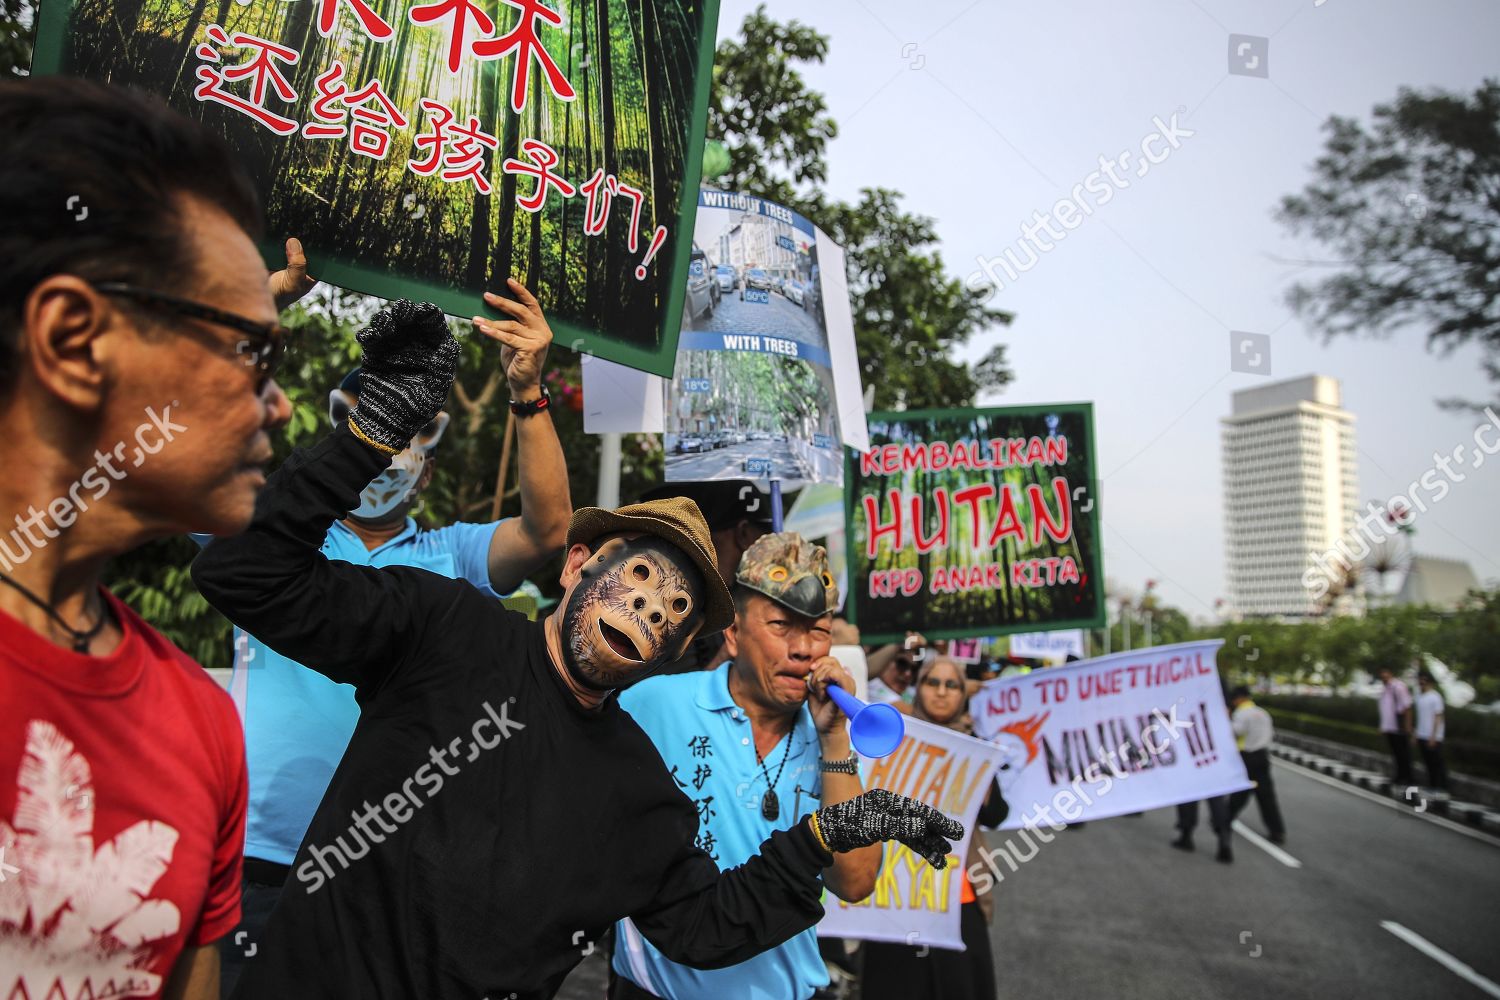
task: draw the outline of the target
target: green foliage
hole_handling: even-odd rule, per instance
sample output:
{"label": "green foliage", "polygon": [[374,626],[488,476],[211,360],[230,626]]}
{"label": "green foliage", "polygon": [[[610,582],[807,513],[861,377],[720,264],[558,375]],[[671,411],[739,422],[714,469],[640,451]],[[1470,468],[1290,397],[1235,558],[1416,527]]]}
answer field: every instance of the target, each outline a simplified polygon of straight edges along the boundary
{"label": "green foliage", "polygon": [[822,95],[807,88],[795,64],[824,62],[830,40],[795,20],[783,24],[766,16],[764,3],[742,21],[742,41],[728,38],[717,46],[709,110],[708,135],[723,142],[731,161],[721,183],[786,204],[796,202],[798,188],[827,180],[827,167],[824,158],[827,142],[838,133]]}
{"label": "green foliage", "polygon": [[1429,347],[1446,351],[1474,341],[1485,351],[1484,368],[1492,380],[1500,381],[1500,315],[1494,307],[1500,291],[1500,80],[1490,79],[1469,96],[1438,91],[1427,94],[1403,87],[1393,103],[1376,106],[1371,129],[1355,120],[1333,116],[1325,126],[1329,139],[1315,167],[1315,179],[1298,195],[1284,198],[1277,217],[1293,232],[1309,234],[1333,251],[1337,270],[1319,281],[1293,286],[1287,298],[1295,310],[1328,337],[1360,333],[1383,335],[1408,326],[1425,327]]}
{"label": "green foliage", "polygon": [[[1431,653],[1472,681],[1482,693],[1485,689],[1482,682],[1500,683],[1500,589],[1486,591],[1473,591],[1456,613],[1446,619],[1439,628],[1434,629],[1429,641]],[[1491,688],[1491,697],[1500,700],[1500,688]]]}
{"label": "green foliage", "polygon": [[898,191],[865,188],[858,204],[832,203],[813,216],[846,251],[850,296],[863,382],[875,386],[875,409],[971,406],[980,392],[998,392],[1013,379],[1002,344],[995,344],[974,368],[952,358],[951,351],[996,324],[1010,324],[1012,315],[985,305],[985,295],[967,288],[959,280],[948,275],[936,247],[938,240],[932,219],[903,211]]}
{"label": "green foliage", "polygon": [[1224,623],[1201,631],[1202,637],[1217,636],[1226,640],[1218,661],[1227,676],[1237,681],[1261,680],[1288,683],[1314,683],[1339,688],[1353,681],[1360,672],[1373,677],[1384,667],[1401,673],[1423,654],[1433,656],[1475,687],[1484,701],[1500,692],[1500,590],[1473,593],[1468,602],[1454,612],[1404,605],[1371,609],[1365,616],[1336,616],[1305,623],[1250,622]]}
{"label": "green foliage", "polygon": [[[795,359],[769,354],[735,354],[723,351],[692,351],[678,357],[677,378],[711,378],[716,390],[711,394],[692,394],[687,426],[695,426],[694,421],[716,418],[716,426],[772,432],[794,430],[803,438],[815,433],[832,433],[831,418],[833,403],[830,389],[811,366]],[[798,415],[810,416],[816,414],[829,419],[829,425],[793,427]]]}
{"label": "green foliage", "polygon": [[210,667],[230,666],[229,624],[210,607],[191,582],[189,565],[198,550],[196,544],[182,537],[161,540],[122,556],[112,564],[104,580],[116,595],[202,665]]}
{"label": "green foliage", "polygon": [[972,367],[952,358],[952,351],[994,326],[1010,324],[1012,315],[985,305],[985,294],[970,290],[945,271],[932,219],[903,210],[901,193],[883,188],[863,188],[858,204],[828,201],[816,185],[826,178],[825,148],[836,132],[822,95],[808,88],[794,65],[824,61],[829,39],[794,20],[783,25],[767,17],[762,6],[743,20],[740,39],[727,39],[719,44],[710,103],[708,137],[725,143],[732,165],[718,185],[779,201],[816,223],[845,249],[856,342],[864,382],[874,388],[877,409],[962,407],[972,405],[980,392],[999,392],[1013,379],[1002,344],[995,345]]}
{"label": "green foliage", "polygon": [[[1255,701],[1270,712],[1277,727],[1383,753],[1388,751],[1388,742],[1378,727],[1378,702],[1372,698],[1287,695],[1256,695]],[[1444,709],[1445,756],[1451,769],[1473,776],[1489,778],[1500,778],[1500,716],[1449,706]]]}
{"label": "green foliage", "polygon": [[[490,520],[509,397],[499,368],[499,345],[473,333],[470,323],[451,322],[464,347],[458,379],[448,407],[454,419],[439,448],[435,474],[414,517],[427,528],[458,522]],[[292,403],[293,416],[284,433],[273,436],[276,466],[296,447],[310,445],[328,431],[328,394],[359,361],[354,334],[381,305],[381,301],[324,285],[282,317],[295,336],[278,381]],[[231,663],[230,625],[207,605],[194,588],[186,570],[197,549],[191,540],[175,538],[155,542],[117,558],[106,575],[105,583],[173,641],[206,667],[226,667]],[[559,403],[551,409],[569,466],[569,484],[575,506],[594,502],[598,486],[599,438],[582,432],[582,414],[569,403],[580,380],[580,355],[555,346],[549,356],[549,383]],[[628,502],[662,479],[662,456],[657,436],[627,434],[622,444],[621,495]],[[521,513],[515,465],[508,477],[502,517]],[[531,577],[544,592],[555,594],[558,562]]]}

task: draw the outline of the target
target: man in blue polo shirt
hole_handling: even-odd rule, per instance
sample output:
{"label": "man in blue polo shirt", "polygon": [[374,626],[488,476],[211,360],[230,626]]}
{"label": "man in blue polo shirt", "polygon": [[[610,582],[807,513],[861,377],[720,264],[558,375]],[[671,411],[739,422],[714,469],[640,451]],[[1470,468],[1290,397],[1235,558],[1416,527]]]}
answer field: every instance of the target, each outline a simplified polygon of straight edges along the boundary
{"label": "man in blue polo shirt", "polygon": [[[622,692],[619,703],[650,737],[682,791],[698,805],[699,844],[723,871],[746,862],[773,831],[790,829],[811,811],[858,796],[863,792],[843,715],[825,692],[830,683],[854,692],[854,682],[829,652],[837,592],[824,549],[788,532],[762,536],[744,554],[735,577],[736,623],[724,633],[731,660],[712,671],[650,678]],[[809,997],[829,980],[813,928],[748,961],[718,970],[697,970],[667,960],[627,919],[617,925],[610,1000],[653,996],[676,999],[729,997],[786,1000]],[[872,892],[882,857],[879,845],[839,855],[824,877],[828,890],[846,901],[860,901]]]}
{"label": "man in blue polo shirt", "polygon": [[[522,516],[491,523],[457,523],[433,530],[420,529],[409,512],[433,477],[436,450],[450,417],[441,411],[362,493],[360,506],[330,528],[321,551],[330,558],[372,567],[409,566],[468,582],[496,599],[513,591],[561,550],[572,511],[565,460],[539,379],[552,334],[535,298],[513,281],[517,301],[486,296],[515,321],[498,323],[520,347],[504,346],[502,357],[516,419]],[[222,994],[228,996],[273,909],[293,859],[355,728],[360,712],[351,686],[337,683],[280,655],[236,628],[234,669],[229,688],[244,721],[250,789],[246,830],[242,921],[222,946]],[[330,393],[330,420],[342,424],[359,400],[360,380],[358,368]],[[477,331],[498,340],[487,326],[475,325]]]}

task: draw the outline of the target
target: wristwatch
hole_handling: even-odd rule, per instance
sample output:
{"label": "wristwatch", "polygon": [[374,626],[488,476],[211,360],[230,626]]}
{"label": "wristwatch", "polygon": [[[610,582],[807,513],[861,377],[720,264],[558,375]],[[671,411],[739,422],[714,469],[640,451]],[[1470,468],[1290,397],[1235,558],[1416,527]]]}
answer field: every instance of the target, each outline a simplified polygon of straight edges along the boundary
{"label": "wristwatch", "polygon": [[834,761],[824,759],[820,760],[820,770],[824,773],[840,773],[852,775],[858,775],[858,755],[852,750],[846,759]]}
{"label": "wristwatch", "polygon": [[509,401],[510,410],[513,414],[523,417],[530,416],[547,409],[550,405],[550,394],[544,384],[540,388],[540,395],[537,399],[527,402],[520,402],[513,399]]}

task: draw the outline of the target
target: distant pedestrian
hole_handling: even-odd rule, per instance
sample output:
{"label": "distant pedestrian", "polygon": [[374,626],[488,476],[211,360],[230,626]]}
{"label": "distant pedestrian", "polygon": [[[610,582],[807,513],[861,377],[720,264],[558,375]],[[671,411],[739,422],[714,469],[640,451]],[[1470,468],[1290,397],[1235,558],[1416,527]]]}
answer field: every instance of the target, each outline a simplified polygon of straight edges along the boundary
{"label": "distant pedestrian", "polygon": [[1442,747],[1445,734],[1445,706],[1443,697],[1436,685],[1433,675],[1424,668],[1418,675],[1420,693],[1415,702],[1416,725],[1415,734],[1427,774],[1429,787],[1442,790],[1447,788],[1447,773]]}
{"label": "distant pedestrian", "polygon": [[1384,686],[1379,699],[1379,725],[1391,748],[1395,766],[1394,782],[1398,785],[1407,786],[1414,784],[1411,762],[1411,738],[1413,701],[1407,686],[1387,668],[1382,668],[1378,674]]}
{"label": "distant pedestrian", "polygon": [[1231,722],[1248,777],[1255,783],[1254,788],[1232,793],[1229,802],[1229,819],[1231,823],[1248,802],[1253,790],[1261,818],[1272,843],[1280,844],[1285,842],[1285,830],[1272,779],[1269,747],[1274,737],[1274,727],[1269,713],[1252,701],[1248,687],[1239,686],[1230,693]]}

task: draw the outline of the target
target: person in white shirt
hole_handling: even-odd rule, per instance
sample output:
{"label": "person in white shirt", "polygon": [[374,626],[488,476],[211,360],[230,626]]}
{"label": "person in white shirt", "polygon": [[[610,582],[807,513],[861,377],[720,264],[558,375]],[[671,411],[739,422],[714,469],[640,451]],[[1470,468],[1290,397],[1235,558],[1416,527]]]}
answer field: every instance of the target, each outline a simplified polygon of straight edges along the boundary
{"label": "person in white shirt", "polygon": [[1229,803],[1229,816],[1231,822],[1246,805],[1253,791],[1261,818],[1273,844],[1285,843],[1286,833],[1272,779],[1269,749],[1274,737],[1274,728],[1270,714],[1252,701],[1248,687],[1239,686],[1230,693],[1231,722],[1248,776],[1255,784],[1253,789],[1232,793]]}
{"label": "person in white shirt", "polygon": [[1395,766],[1394,783],[1399,786],[1409,786],[1414,784],[1411,763],[1412,698],[1405,683],[1396,678],[1389,668],[1379,670],[1379,676],[1384,685],[1379,701],[1379,720],[1381,732],[1386,736],[1392,751]]}
{"label": "person in white shirt", "polygon": [[1437,688],[1433,675],[1425,669],[1418,674],[1420,693],[1415,702],[1416,718],[1415,735],[1427,773],[1429,788],[1447,789],[1447,773],[1442,748],[1445,732],[1445,708],[1443,696]]}

